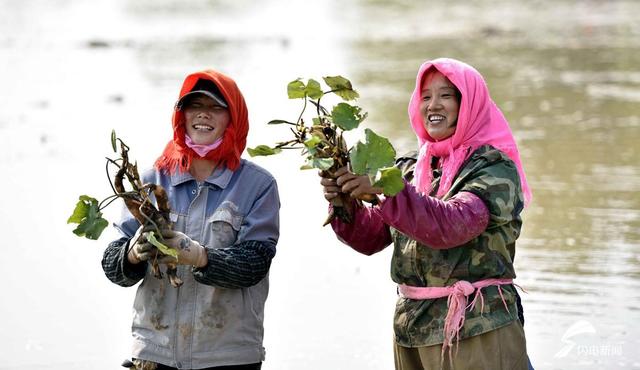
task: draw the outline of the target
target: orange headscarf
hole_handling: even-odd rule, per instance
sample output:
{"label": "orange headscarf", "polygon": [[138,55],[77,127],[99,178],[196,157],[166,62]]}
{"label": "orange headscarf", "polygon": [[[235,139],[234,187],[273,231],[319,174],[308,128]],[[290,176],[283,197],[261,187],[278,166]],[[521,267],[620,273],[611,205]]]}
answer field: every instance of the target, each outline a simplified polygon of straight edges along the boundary
{"label": "orange headscarf", "polygon": [[[243,96],[233,79],[215,70],[206,70],[188,75],[183,83],[178,100],[193,89],[199,79],[205,79],[211,81],[217,86],[227,103],[231,119],[224,133],[222,144],[217,148],[209,152],[204,158],[223,163],[231,170],[235,170],[239,167],[241,155],[245,148],[249,126],[247,107]],[[185,120],[183,111],[175,109],[172,120],[173,132],[173,140],[168,143],[162,154],[155,162],[155,168],[169,173],[182,172],[188,172],[194,156],[199,157],[194,151],[185,144]]]}

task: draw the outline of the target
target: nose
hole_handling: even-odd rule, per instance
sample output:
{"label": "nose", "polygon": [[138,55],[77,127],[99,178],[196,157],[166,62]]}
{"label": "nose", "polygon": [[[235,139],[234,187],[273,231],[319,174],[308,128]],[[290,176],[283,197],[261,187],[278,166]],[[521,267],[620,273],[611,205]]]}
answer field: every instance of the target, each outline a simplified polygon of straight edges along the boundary
{"label": "nose", "polygon": [[441,103],[439,98],[435,96],[433,96],[429,101],[427,106],[427,110],[429,111],[433,111],[437,110],[441,108]]}
{"label": "nose", "polygon": [[203,110],[199,110],[196,116],[196,117],[201,118],[211,118],[211,116],[210,111],[206,109],[201,109]]}

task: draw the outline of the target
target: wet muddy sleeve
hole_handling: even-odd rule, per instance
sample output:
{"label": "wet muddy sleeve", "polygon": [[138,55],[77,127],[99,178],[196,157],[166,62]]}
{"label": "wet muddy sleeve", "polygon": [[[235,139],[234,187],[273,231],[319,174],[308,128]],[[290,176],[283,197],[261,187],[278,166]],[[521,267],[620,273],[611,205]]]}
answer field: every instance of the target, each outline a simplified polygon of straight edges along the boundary
{"label": "wet muddy sleeve", "polygon": [[384,199],[380,205],[381,215],[384,222],[406,235],[427,246],[437,249],[445,249],[459,246],[471,240],[481,234],[487,227],[489,220],[489,212],[483,200],[469,192],[461,192],[445,201],[433,197],[420,195],[412,184],[406,183],[404,189],[395,196]]}
{"label": "wet muddy sleeve", "polygon": [[350,224],[342,223],[337,217],[330,223],[339,240],[348,245],[355,250],[366,255],[371,255],[382,250],[391,243],[391,237],[389,229],[383,220],[378,209],[364,206],[356,206],[354,209],[354,221]]}
{"label": "wet muddy sleeve", "polygon": [[110,243],[103,254],[102,266],[106,276],[109,280],[118,285],[125,287],[133,286],[145,276],[148,263],[142,263],[135,265],[130,264],[126,257],[130,239],[126,237],[123,237]]}
{"label": "wet muddy sleeve", "polygon": [[245,241],[233,246],[229,248],[206,248],[208,259],[208,264],[203,268],[194,268],[193,273],[195,280],[203,284],[233,289],[246,288],[254,285],[261,281],[267,274],[269,270],[271,262],[276,252],[275,243],[255,241]]}

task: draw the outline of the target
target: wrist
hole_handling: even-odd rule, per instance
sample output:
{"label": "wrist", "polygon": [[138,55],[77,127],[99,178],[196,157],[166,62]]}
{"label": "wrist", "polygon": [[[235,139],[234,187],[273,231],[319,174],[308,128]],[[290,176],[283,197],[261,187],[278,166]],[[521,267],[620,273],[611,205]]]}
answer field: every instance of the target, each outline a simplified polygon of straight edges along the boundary
{"label": "wrist", "polygon": [[135,265],[139,264],[141,261],[135,257],[135,255],[131,253],[129,253],[127,257],[127,260],[130,264]]}
{"label": "wrist", "polygon": [[133,250],[133,247],[126,249],[126,259],[129,264],[136,265],[140,263],[142,261],[140,260],[139,260]]}
{"label": "wrist", "polygon": [[198,254],[194,264],[194,267],[198,268],[202,268],[206,266],[208,263],[208,255],[205,247],[198,244],[199,248],[198,249]]}

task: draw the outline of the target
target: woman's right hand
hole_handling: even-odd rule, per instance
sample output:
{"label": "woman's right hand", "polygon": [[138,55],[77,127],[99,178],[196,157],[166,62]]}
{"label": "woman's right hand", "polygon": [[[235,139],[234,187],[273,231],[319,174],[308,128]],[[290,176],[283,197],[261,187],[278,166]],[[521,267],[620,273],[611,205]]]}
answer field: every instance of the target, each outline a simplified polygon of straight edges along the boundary
{"label": "woman's right hand", "polygon": [[357,175],[349,171],[348,167],[344,166],[337,170],[332,176],[325,171],[321,171],[320,175],[322,176],[321,184],[323,185],[325,198],[331,202],[338,197],[339,193],[349,194],[353,198],[359,199],[371,202],[372,200],[377,199],[377,195],[382,193],[382,188],[373,187],[368,176],[364,175]]}
{"label": "woman's right hand", "polygon": [[340,188],[337,184],[336,175],[340,173],[345,174],[347,171],[347,167],[343,167],[339,169],[339,170],[332,174],[327,171],[320,171],[318,175],[322,178],[320,182],[323,188],[323,192],[325,199],[334,205],[340,201],[338,199],[341,192]]}
{"label": "woman's right hand", "polygon": [[127,254],[127,258],[129,263],[133,264],[137,264],[151,259],[155,257],[157,253],[157,248],[152,245],[146,238],[147,228],[140,226],[136,233],[130,241],[130,247]]}

